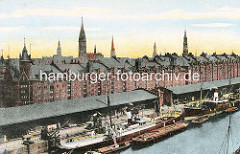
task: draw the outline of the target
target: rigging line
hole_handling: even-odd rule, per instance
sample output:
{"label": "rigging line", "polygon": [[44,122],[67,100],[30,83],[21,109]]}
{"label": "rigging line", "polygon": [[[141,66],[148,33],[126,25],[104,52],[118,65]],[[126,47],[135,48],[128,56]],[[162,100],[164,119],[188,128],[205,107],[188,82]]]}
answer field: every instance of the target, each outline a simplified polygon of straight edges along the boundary
{"label": "rigging line", "polygon": [[229,147],[229,142],[231,130],[231,114],[229,117],[229,123],[227,137],[227,146],[226,153],[228,153]]}
{"label": "rigging line", "polygon": [[224,140],[221,146],[219,153],[221,153],[222,149],[224,145],[225,141],[227,141],[226,146],[226,153],[228,153],[229,143],[229,139],[231,131],[230,132],[231,128],[231,114],[229,117],[229,121],[228,130],[226,136],[225,135]]}
{"label": "rigging line", "polygon": [[220,154],[222,150],[227,137],[227,133],[224,138],[223,142],[220,149],[219,154]]}
{"label": "rigging line", "polygon": [[232,135],[233,137],[233,128],[235,127],[231,127],[231,132],[230,133],[231,137],[231,141],[232,151],[235,151],[234,146],[234,141]]}

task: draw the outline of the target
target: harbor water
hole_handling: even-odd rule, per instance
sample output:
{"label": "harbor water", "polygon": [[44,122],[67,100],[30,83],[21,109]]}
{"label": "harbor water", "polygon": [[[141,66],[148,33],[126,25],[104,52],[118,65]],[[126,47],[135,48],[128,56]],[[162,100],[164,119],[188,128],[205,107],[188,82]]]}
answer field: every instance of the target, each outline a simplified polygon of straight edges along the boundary
{"label": "harbor water", "polygon": [[[130,148],[120,153],[125,154],[220,154],[226,153],[226,151],[228,146],[228,154],[233,153],[240,145],[240,111],[232,114],[231,117],[231,130],[228,134],[229,118],[230,115],[224,113],[211,118],[206,122],[200,125],[191,126],[186,130],[153,144],[147,146],[143,148]],[[229,142],[227,142],[227,137],[230,133]]]}

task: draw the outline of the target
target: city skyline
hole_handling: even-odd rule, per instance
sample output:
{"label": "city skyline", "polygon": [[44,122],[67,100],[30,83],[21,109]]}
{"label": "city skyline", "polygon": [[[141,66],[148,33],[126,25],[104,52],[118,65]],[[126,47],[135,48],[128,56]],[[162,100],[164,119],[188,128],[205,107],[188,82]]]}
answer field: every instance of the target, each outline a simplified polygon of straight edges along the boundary
{"label": "city skyline", "polygon": [[240,18],[240,5],[233,1],[224,2],[212,1],[195,1],[194,3],[187,0],[168,2],[170,1],[133,1],[127,2],[117,1],[113,2],[109,1],[98,2],[94,3],[86,1],[74,1],[68,2],[62,1],[58,1],[58,3],[45,1],[41,2],[41,6],[37,1],[8,1],[2,0],[0,3],[1,14],[0,12],[0,34],[0,49],[2,49],[6,58],[10,50],[10,57],[18,57],[23,48],[23,38],[26,37],[28,50],[30,50],[30,42],[32,57],[51,56],[56,53],[58,40],[61,40],[62,52],[63,56],[72,55],[77,58],[78,50],[78,40],[81,24],[81,18],[83,15],[87,41],[87,52],[93,52],[95,43],[97,47],[97,51],[102,53],[106,57],[110,56],[111,44],[112,36],[114,36],[116,55],[120,57],[141,57],[145,55],[152,57],[154,41],[157,45],[157,54],[168,52],[181,54],[183,48],[182,43],[183,41],[184,29],[186,29],[188,38],[189,52],[199,55],[203,51],[210,53],[214,52],[221,53],[225,52],[228,53],[234,52],[239,54],[238,48],[240,47],[238,21]]}

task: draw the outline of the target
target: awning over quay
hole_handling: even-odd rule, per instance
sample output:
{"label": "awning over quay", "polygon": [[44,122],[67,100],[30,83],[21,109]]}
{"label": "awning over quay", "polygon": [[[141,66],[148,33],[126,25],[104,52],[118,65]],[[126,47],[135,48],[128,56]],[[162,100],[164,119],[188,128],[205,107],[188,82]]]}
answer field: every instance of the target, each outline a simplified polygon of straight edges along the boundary
{"label": "awning over quay", "polygon": [[[49,102],[45,103],[28,105],[15,107],[5,108],[0,108],[0,126],[3,126],[7,125],[20,123],[37,120],[47,118],[59,116],[86,111],[103,108],[107,107],[107,95],[101,95],[99,96],[94,96],[77,99],[62,101]],[[111,94],[109,94],[110,102],[111,102],[111,106],[115,106],[125,104],[132,102],[132,103],[156,99],[158,97],[157,96],[144,90],[140,89],[141,90],[137,90],[119,93]]]}
{"label": "awning over quay", "polygon": [[198,83],[186,85],[172,87],[168,87],[165,89],[171,90],[173,93],[174,94],[178,95],[183,94],[194,92],[200,91],[200,90],[202,86],[202,90],[208,90],[213,88],[226,86],[230,85],[234,85],[240,83],[240,77],[236,78],[228,79],[217,80],[205,82]]}

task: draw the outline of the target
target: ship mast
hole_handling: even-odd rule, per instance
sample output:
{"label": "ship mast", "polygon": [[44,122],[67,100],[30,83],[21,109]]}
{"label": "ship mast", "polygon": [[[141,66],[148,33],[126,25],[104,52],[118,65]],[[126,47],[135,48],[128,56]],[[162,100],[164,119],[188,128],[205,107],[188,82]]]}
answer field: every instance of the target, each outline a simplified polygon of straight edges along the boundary
{"label": "ship mast", "polygon": [[160,118],[162,118],[161,115],[161,99],[160,101],[161,96],[160,89],[158,89],[158,94],[159,108],[159,114]]}
{"label": "ship mast", "polygon": [[202,102],[202,93],[203,87],[202,89],[203,83],[202,81],[200,91],[200,95],[199,104],[203,103]]}
{"label": "ship mast", "polygon": [[225,152],[223,148],[224,153],[228,154],[229,152],[229,145],[231,133],[231,114],[229,117],[229,121],[227,133],[221,147],[219,153],[221,153],[222,149],[225,144],[225,140],[226,142],[226,148]]}
{"label": "ship mast", "polygon": [[[98,101],[106,105],[107,105],[108,109],[110,108],[110,98],[108,94],[107,96],[107,103],[104,102],[98,99],[95,99]],[[110,122],[110,126],[112,129],[112,122],[111,111],[109,112]]]}
{"label": "ship mast", "polygon": [[229,117],[229,122],[227,136],[227,141],[226,154],[228,153],[229,147],[229,141],[231,133],[231,114]]}
{"label": "ship mast", "polygon": [[[109,112],[110,122],[110,126],[112,129],[112,120],[111,111]],[[107,100],[108,108],[110,108],[110,99],[108,94],[107,96]]]}

